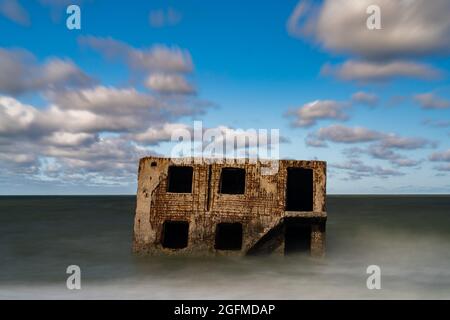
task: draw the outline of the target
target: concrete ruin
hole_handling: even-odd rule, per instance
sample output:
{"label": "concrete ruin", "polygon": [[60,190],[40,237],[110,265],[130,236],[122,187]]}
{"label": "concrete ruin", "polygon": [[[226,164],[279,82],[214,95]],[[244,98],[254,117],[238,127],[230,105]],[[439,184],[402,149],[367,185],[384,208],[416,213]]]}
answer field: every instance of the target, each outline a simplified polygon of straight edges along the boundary
{"label": "concrete ruin", "polygon": [[228,163],[202,161],[198,163],[192,159],[176,159],[152,157],[147,157],[140,160],[139,166],[137,200],[134,228],[133,251],[139,254],[237,255],[239,256],[274,253],[283,255],[297,252],[307,252],[316,257],[323,256],[325,251],[326,199],[326,162],[314,161],[279,160],[278,169],[274,174],[268,175],[261,174],[264,166],[261,162],[251,161]]}

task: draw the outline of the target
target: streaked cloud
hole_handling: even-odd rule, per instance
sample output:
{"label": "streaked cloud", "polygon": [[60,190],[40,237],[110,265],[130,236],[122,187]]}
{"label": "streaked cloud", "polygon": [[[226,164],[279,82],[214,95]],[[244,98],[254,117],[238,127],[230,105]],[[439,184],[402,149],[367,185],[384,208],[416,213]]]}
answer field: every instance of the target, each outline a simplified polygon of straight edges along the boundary
{"label": "streaked cloud", "polygon": [[47,94],[48,98],[62,109],[71,110],[85,110],[97,113],[116,114],[125,114],[137,112],[143,109],[157,108],[158,103],[155,98],[148,94],[138,92],[135,88],[119,88],[100,86],[78,90],[53,91]]}
{"label": "streaked cloud", "polygon": [[362,104],[367,105],[371,107],[375,107],[379,103],[379,99],[377,95],[370,93],[369,93],[361,91],[354,93],[351,98],[351,101],[356,104]]}
{"label": "streaked cloud", "polygon": [[[21,175],[27,171],[26,179],[35,179],[41,181],[64,181],[103,185],[133,182],[139,157],[155,153],[151,148],[162,142],[170,141],[172,131],[185,125],[178,123],[181,118],[202,115],[212,104],[197,97],[194,89],[183,76],[193,71],[193,65],[189,53],[178,48],[156,45],[142,50],[133,48],[127,44],[108,38],[84,37],[79,41],[99,51],[106,57],[123,61],[136,76],[142,73],[147,78],[150,91],[143,91],[131,86],[124,87],[106,86],[99,84],[77,67],[72,61],[58,58],[51,58],[41,63],[28,51],[21,49],[0,49],[0,143],[2,175]],[[43,104],[39,107],[21,102],[21,94],[39,93]]]}
{"label": "streaked cloud", "polygon": [[442,172],[450,172],[450,164],[441,164],[443,165],[438,165],[433,168],[436,170]]}
{"label": "streaked cloud", "polygon": [[90,85],[95,81],[77,67],[71,60],[66,59],[52,58],[43,63],[39,63],[33,54],[23,49],[4,49],[0,48],[0,93],[12,95],[18,95],[32,91],[40,91],[52,89],[61,89],[71,87],[80,87]]}
{"label": "streaked cloud", "polygon": [[150,11],[149,16],[149,22],[152,27],[157,28],[165,27],[170,26],[174,26],[180,23],[182,19],[182,14],[176,10],[170,7],[166,9],[158,9]]}
{"label": "streaked cloud", "polygon": [[372,177],[379,178],[387,178],[397,176],[401,176],[405,174],[397,170],[392,169],[383,167],[378,165],[372,166],[364,163],[362,160],[352,159],[345,162],[339,163],[333,163],[329,165],[333,168],[340,169],[346,171],[350,180],[358,180],[362,178],[368,178]]}
{"label": "streaked cloud", "polygon": [[134,70],[152,72],[174,72],[185,73],[193,71],[193,65],[190,53],[186,50],[181,49],[177,47],[168,47],[164,45],[154,45],[148,48],[138,49],[132,47],[125,43],[109,37],[105,38],[90,36],[83,36],[78,39],[80,44],[93,49],[99,52],[106,57],[112,59],[125,62],[130,67]]}
{"label": "streaked cloud", "polygon": [[27,11],[21,4],[18,0],[0,0],[0,15],[2,15],[8,19],[14,22],[23,26],[30,26],[31,22],[29,15]]}
{"label": "streaked cloud", "polygon": [[420,63],[404,61],[373,62],[356,60],[349,60],[340,65],[335,65],[327,64],[322,67],[321,72],[323,75],[332,76],[345,81],[370,82],[377,82],[390,80],[398,77],[415,78],[429,80],[438,78],[441,74],[440,71],[428,65]]}
{"label": "streaked cloud", "polygon": [[157,145],[162,142],[166,141],[170,141],[172,135],[175,131],[180,130],[188,130],[190,133],[192,130],[188,125],[179,123],[166,123],[161,126],[156,126],[149,128],[143,132],[137,133],[133,137],[136,141],[143,142],[147,143],[151,145]]}
{"label": "streaked cloud", "polygon": [[332,120],[343,121],[348,119],[350,117],[345,113],[345,109],[349,106],[347,103],[343,103],[331,100],[317,100],[312,102],[308,103],[297,109],[288,111],[286,114],[286,116],[294,118],[291,124],[294,127],[308,127],[312,126],[316,124],[318,120]]}
{"label": "streaked cloud", "polygon": [[436,152],[430,155],[429,160],[432,161],[450,162],[450,149],[447,149],[449,150],[438,152]]}
{"label": "streaked cloud", "polygon": [[412,159],[404,155],[394,151],[394,150],[384,145],[376,143],[363,148],[359,147],[347,148],[342,151],[343,154],[350,159],[360,158],[362,154],[363,155],[369,155],[372,159],[385,160],[389,161],[393,165],[397,167],[413,167],[417,166],[424,161],[421,159]]}
{"label": "streaked cloud", "polygon": [[332,125],[330,126],[321,128],[317,131],[316,136],[319,140],[335,142],[342,143],[358,143],[376,141],[381,139],[384,135],[383,133],[373,130],[368,129],[363,127],[348,127],[340,125]]}
{"label": "streaked cloud", "polygon": [[347,144],[371,142],[379,142],[380,146],[384,148],[390,149],[413,150],[428,147],[436,147],[436,142],[427,139],[414,137],[403,137],[395,134],[382,132],[358,126],[354,127],[348,127],[341,125],[329,125],[331,126],[321,128],[316,132],[311,134],[319,140]]}
{"label": "streaked cloud", "polygon": [[[446,0],[425,0],[403,1],[381,0],[374,1],[370,0],[326,0],[319,4],[315,4],[310,1],[300,1],[288,20],[288,32],[292,35],[298,37],[310,37],[324,48],[329,51],[355,55],[369,60],[392,59],[407,57],[420,57],[432,55],[450,54],[450,22],[448,18],[448,12],[450,12],[450,2]],[[366,26],[367,8],[374,3],[381,8],[382,18],[382,30],[369,30]]]}
{"label": "streaked cloud", "polygon": [[450,108],[450,100],[448,100],[442,99],[438,97],[433,93],[426,93],[422,94],[419,94],[414,96],[414,100],[424,109],[446,109]]}
{"label": "streaked cloud", "polygon": [[423,124],[431,127],[440,128],[446,128],[450,127],[450,120],[440,120],[426,119],[422,121]]}
{"label": "streaked cloud", "polygon": [[[332,76],[344,81],[373,82],[386,81],[397,78],[436,79],[442,75],[441,71],[418,60],[425,57],[434,56],[444,56],[450,54],[450,24],[447,14],[450,10],[450,3],[446,0],[435,0],[431,2],[423,0],[403,1],[379,0],[375,3],[370,0],[327,0],[319,2],[300,0],[287,21],[287,30],[292,36],[311,40],[333,55],[337,53],[350,58],[344,63],[337,65],[325,64],[322,68],[321,74]],[[381,8],[381,30],[371,30],[366,27],[366,21],[369,16],[366,11],[369,6],[375,4]]]}
{"label": "streaked cloud", "polygon": [[354,160],[358,158],[363,154],[369,155],[373,159],[385,160],[397,167],[414,167],[422,163],[422,159],[412,159],[404,155],[397,152],[398,150],[405,151],[436,147],[437,143],[428,139],[417,137],[403,137],[395,134],[382,132],[361,127],[347,127],[340,125],[332,125],[328,127],[321,128],[316,132],[309,133],[305,141],[306,145],[314,147],[326,147],[328,142],[348,144],[361,144],[372,143],[366,147],[355,147],[343,150],[343,153],[350,159]]}
{"label": "streaked cloud", "polygon": [[322,140],[315,135],[313,134],[308,134],[305,138],[305,144],[308,146],[318,148],[324,148],[328,147],[328,143],[327,145],[326,141]]}
{"label": "streaked cloud", "polygon": [[[22,166],[27,164],[35,168],[32,178],[41,179],[48,179],[44,164],[48,161],[59,166],[58,172],[52,173],[61,177],[69,175],[86,175],[86,179],[101,179],[105,183],[128,175],[128,183],[132,182],[131,172],[134,176],[137,159],[141,156],[154,153],[149,147],[168,140],[171,127],[166,125],[166,133],[158,131],[160,124],[171,119],[177,120],[182,116],[176,107],[154,105],[154,100],[131,89],[120,89],[101,87],[72,92],[64,92],[62,97],[55,98],[50,106],[39,108],[21,102],[11,97],[0,96],[0,146],[2,167],[16,175],[23,171]],[[150,128],[154,128],[159,135],[149,141]]]}
{"label": "streaked cloud", "polygon": [[414,150],[427,147],[436,147],[436,142],[428,140],[428,139],[412,137],[402,137],[397,135],[391,134],[386,134],[381,140],[381,146],[385,148],[396,149],[410,150]]}
{"label": "streaked cloud", "polygon": [[388,160],[392,164],[401,167],[411,167],[419,165],[423,161],[411,159],[394,151],[390,148],[388,146],[384,145],[375,144],[370,146],[362,151],[368,154],[375,159]]}
{"label": "streaked cloud", "polygon": [[145,83],[148,88],[157,92],[165,94],[194,94],[196,91],[193,85],[188,82],[185,77],[175,74],[168,74],[156,73],[150,75],[147,79]]}

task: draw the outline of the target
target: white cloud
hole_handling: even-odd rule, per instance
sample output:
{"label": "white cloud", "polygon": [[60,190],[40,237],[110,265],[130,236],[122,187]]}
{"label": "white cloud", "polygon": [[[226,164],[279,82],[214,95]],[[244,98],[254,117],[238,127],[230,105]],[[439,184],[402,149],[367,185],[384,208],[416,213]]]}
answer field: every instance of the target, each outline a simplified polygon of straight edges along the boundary
{"label": "white cloud", "polygon": [[21,103],[15,99],[10,97],[0,96],[0,132],[3,137],[20,133],[29,129],[35,121],[39,112],[33,107]]}
{"label": "white cloud", "polygon": [[[33,161],[33,173],[29,172],[29,178],[41,179],[67,179],[71,182],[83,176],[104,183],[123,177],[132,181],[130,174],[135,172],[137,160],[140,156],[155,153],[147,146],[170,140],[171,131],[184,125],[170,124],[162,125],[162,132],[160,126],[171,119],[176,120],[191,112],[196,112],[197,108],[182,108],[182,103],[173,106],[166,102],[154,105],[154,100],[151,96],[139,93],[133,89],[120,89],[100,86],[76,91],[51,92],[50,96],[54,99],[52,104],[44,108],[39,108],[24,104],[12,97],[0,96],[0,160],[4,169],[15,175],[23,173],[22,165],[27,161]],[[47,163],[50,157],[52,164],[59,165],[60,173],[51,172],[52,178],[43,163]]]}
{"label": "white cloud", "polygon": [[79,133],[63,132],[54,132],[49,135],[43,138],[43,143],[50,145],[64,147],[74,147],[84,145],[92,144],[98,140],[98,135],[96,134],[83,133],[83,132]]}
{"label": "white cloud", "polygon": [[402,137],[392,134],[386,134],[381,141],[381,145],[386,148],[399,149],[409,150],[413,150],[430,146],[431,147],[435,147],[436,143],[423,138],[406,137]]}
{"label": "white cloud", "polygon": [[305,139],[305,144],[308,146],[318,148],[323,148],[328,147],[327,143],[325,141],[318,138],[313,134],[308,134]]}
{"label": "white cloud", "polygon": [[171,94],[169,93],[180,94],[191,94],[195,93],[195,89],[183,76],[174,74],[166,74],[156,73],[149,76],[146,81],[146,85],[148,88],[160,93]]}
{"label": "white cloud", "polygon": [[434,153],[429,157],[430,161],[437,161],[446,162],[450,162],[450,149],[445,151],[440,152],[436,152]]}
{"label": "white cloud", "polygon": [[[148,147],[140,146],[125,133],[129,130],[140,130],[141,127],[153,125],[153,122],[137,121],[133,122],[134,126],[127,124],[120,115],[112,113],[108,115],[100,114],[85,110],[66,110],[55,105],[42,109],[23,104],[13,98],[0,96],[0,158],[3,174],[5,170],[14,175],[21,175],[27,172],[27,178],[41,180],[54,179],[64,183],[73,183],[75,179],[80,181],[84,178],[84,182],[101,181],[105,183],[121,178],[125,179],[129,182],[133,182],[137,160],[141,156],[153,153]],[[109,130],[117,129],[118,135],[108,137],[101,137],[102,132]],[[57,172],[48,170],[48,161],[58,167]],[[24,165],[29,168],[24,171]]]}
{"label": "white cloud", "polygon": [[410,159],[406,158],[400,157],[399,158],[390,160],[392,161],[390,162],[400,167],[414,167],[420,164],[422,162],[419,160]]}
{"label": "white cloud", "polygon": [[351,98],[352,102],[354,103],[363,104],[367,105],[371,107],[375,107],[379,102],[379,97],[374,94],[361,91],[354,93]]}
{"label": "white cloud", "polygon": [[343,121],[348,119],[348,115],[344,111],[348,105],[344,103],[337,102],[332,100],[315,100],[317,101],[310,102],[295,110],[292,110],[287,113],[287,116],[295,116],[295,118],[292,122],[292,126],[297,127],[308,127],[312,126],[316,124],[318,120],[334,120]]}
{"label": "white cloud", "polygon": [[321,73],[325,75],[330,75],[346,81],[371,82],[384,81],[399,77],[403,77],[423,79],[429,80],[437,78],[441,75],[440,71],[428,65],[414,62],[406,61],[370,62],[366,61],[350,60],[340,65],[333,65],[327,64],[322,67]]}
{"label": "white cloud", "polygon": [[47,95],[51,101],[63,109],[76,110],[85,110],[100,113],[107,113],[126,114],[138,112],[143,109],[158,108],[158,102],[151,96],[146,94],[140,93],[133,88],[123,88],[119,89],[111,87],[97,86],[96,87],[74,91],[56,91],[48,93]]}
{"label": "white cloud", "polygon": [[187,130],[191,132],[192,130],[190,127],[184,124],[176,123],[167,123],[162,126],[157,126],[149,128],[143,132],[134,135],[134,139],[140,142],[144,142],[153,145],[155,145],[161,142],[167,141],[171,140],[172,133],[177,130]]}
{"label": "white cloud", "polygon": [[373,157],[379,159],[389,160],[393,163],[399,165],[413,165],[413,162],[409,161],[403,156],[393,152],[393,150],[415,150],[430,147],[436,147],[436,142],[427,139],[414,137],[403,137],[395,134],[382,132],[361,127],[347,127],[340,125],[333,125],[321,128],[316,132],[310,133],[305,141],[308,146],[319,147],[325,147],[327,141],[338,143],[350,144],[376,142],[367,149],[355,148],[347,150],[352,158],[360,153],[368,153]]}
{"label": "white cloud", "polygon": [[376,141],[381,139],[384,135],[380,132],[372,130],[362,127],[347,127],[340,125],[330,125],[332,126],[320,128],[316,134],[317,138],[324,141],[328,140],[329,141],[341,143],[356,143]]}
{"label": "white cloud", "polygon": [[[57,181],[61,183],[96,184],[116,184],[134,182],[139,157],[155,153],[150,147],[169,140],[174,129],[188,126],[176,123],[182,118],[201,115],[213,104],[194,95],[194,88],[183,78],[194,68],[187,50],[159,45],[140,50],[111,39],[86,37],[81,39],[100,51],[106,56],[123,60],[138,76],[141,71],[149,80],[151,92],[142,92],[132,87],[119,88],[111,86],[98,85],[69,60],[54,58],[39,63],[31,52],[20,49],[0,49],[0,172],[2,176],[12,176],[43,181]],[[43,105],[38,107],[21,102],[17,96],[28,93],[39,94],[43,99]]]}
{"label": "white cloud", "polygon": [[48,60],[43,64],[38,64],[34,56],[29,52],[25,50],[15,49],[4,49],[0,48],[0,93],[12,95],[18,95],[29,92],[72,87],[80,87],[93,84],[93,80],[77,67],[72,61],[53,58]]}
{"label": "white cloud", "polygon": [[420,160],[416,160],[410,159],[402,155],[395,152],[386,145],[375,144],[368,147],[367,150],[362,149],[362,152],[366,152],[371,156],[376,159],[388,160],[393,164],[400,167],[409,167],[416,166],[422,162]]}
{"label": "white cloud", "polygon": [[[415,78],[430,80],[440,76],[442,72],[426,64],[411,60],[438,55],[450,55],[450,21],[447,16],[450,11],[450,2],[446,0],[417,0],[407,1],[377,0],[374,4],[373,0],[326,0],[316,3],[306,0],[301,0],[293,11],[287,22],[288,32],[295,37],[310,38],[328,52],[341,54],[352,57],[346,62],[335,66],[328,64],[324,65],[322,69],[323,74],[334,76],[341,80],[362,82],[385,81],[399,77]],[[370,5],[378,5],[381,10],[381,30],[371,30],[365,25],[369,16],[366,11]]]}
{"label": "white cloud", "polygon": [[193,71],[192,59],[188,51],[175,47],[169,47],[162,45],[155,45],[149,48],[141,49],[134,48],[125,43],[109,38],[102,38],[90,36],[84,36],[79,38],[79,42],[83,45],[87,46],[99,52],[109,58],[125,61],[131,68],[138,71],[155,72],[174,72],[185,73]]}
{"label": "white cloud", "polygon": [[423,109],[446,109],[450,108],[450,102],[449,100],[445,100],[435,96],[433,93],[426,93],[422,94],[419,94],[414,96],[414,100],[418,103],[420,104]]}
{"label": "white cloud", "polygon": [[397,167],[413,167],[419,165],[423,161],[420,159],[414,160],[396,152],[389,148],[378,143],[370,145],[366,148],[355,147],[346,149],[343,150],[343,154],[351,159],[360,158],[361,154],[366,154],[370,156],[374,159],[385,160],[389,161],[391,164]]}
{"label": "white cloud", "polygon": [[335,163],[330,165],[331,167],[347,171],[349,174],[349,178],[353,180],[357,180],[364,177],[368,178],[369,177],[373,177],[386,178],[396,176],[401,176],[405,174],[401,172],[393,169],[386,168],[379,166],[371,166],[364,163],[363,161],[355,159],[350,160],[343,163]]}
{"label": "white cloud", "polygon": [[[447,16],[450,11],[450,2],[446,0],[417,0],[411,1],[373,0],[326,0],[320,5],[311,5],[309,1],[300,1],[288,21],[288,30],[292,35],[302,37],[306,35],[311,36],[327,50],[334,52],[349,53],[372,60],[383,59],[393,59],[408,56],[426,56],[432,54],[446,54],[450,52],[450,21]],[[366,26],[366,21],[369,16],[366,12],[367,7],[374,4],[378,5],[381,9],[382,30],[369,30]]]}

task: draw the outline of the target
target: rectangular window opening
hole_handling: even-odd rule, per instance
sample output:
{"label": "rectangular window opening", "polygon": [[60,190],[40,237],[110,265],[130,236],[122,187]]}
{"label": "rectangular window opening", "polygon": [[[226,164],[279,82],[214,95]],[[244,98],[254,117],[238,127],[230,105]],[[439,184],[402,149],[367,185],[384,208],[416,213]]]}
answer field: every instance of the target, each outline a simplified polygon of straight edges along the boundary
{"label": "rectangular window opening", "polygon": [[165,221],[163,225],[162,236],[162,246],[165,248],[177,249],[181,249],[187,247],[188,243],[189,227],[189,223],[185,221]]}
{"label": "rectangular window opening", "polygon": [[185,166],[170,166],[168,173],[168,182],[167,191],[174,193],[192,193],[193,167]]}
{"label": "rectangular window opening", "polygon": [[241,250],[242,246],[242,240],[243,236],[242,225],[241,223],[219,223],[216,228],[215,249],[220,250]]}
{"label": "rectangular window opening", "polygon": [[220,194],[245,194],[245,169],[237,168],[223,168],[221,173],[220,182]]}
{"label": "rectangular window opening", "polygon": [[286,197],[286,211],[313,211],[313,169],[295,168],[288,168],[287,174]]}
{"label": "rectangular window opening", "polygon": [[311,241],[311,235],[312,231],[311,224],[307,222],[302,219],[291,218],[285,220],[285,255],[295,254],[310,253]]}

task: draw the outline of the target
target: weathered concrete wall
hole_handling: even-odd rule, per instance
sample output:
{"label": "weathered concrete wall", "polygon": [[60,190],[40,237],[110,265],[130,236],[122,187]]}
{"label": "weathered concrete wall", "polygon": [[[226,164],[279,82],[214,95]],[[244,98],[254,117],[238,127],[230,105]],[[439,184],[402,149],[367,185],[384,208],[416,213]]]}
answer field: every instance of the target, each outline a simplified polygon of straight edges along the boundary
{"label": "weathered concrete wall", "polygon": [[[326,194],[326,163],[321,161],[301,161],[287,160],[279,161],[279,169],[274,175],[261,175],[262,163],[211,163],[193,163],[193,159],[185,159],[180,163],[167,158],[146,157],[140,160],[139,166],[137,200],[135,220],[133,249],[138,254],[156,254],[160,253],[175,254],[245,255],[250,253],[269,252],[284,253],[283,222],[284,217],[311,219],[311,254],[318,256],[323,255],[325,248]],[[287,168],[304,168],[313,170],[313,211],[285,211]],[[241,250],[215,250],[216,225],[224,222],[238,222],[242,224],[243,236]],[[163,225],[164,221],[189,221],[188,247],[180,249],[163,248],[162,241]],[[193,166],[192,193],[175,193],[167,192],[169,165]],[[245,194],[219,194],[221,170],[229,167],[245,169]],[[279,230],[278,234],[272,230]]]}

